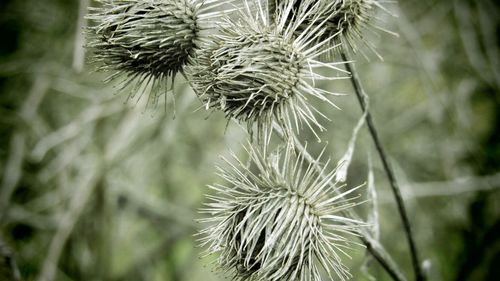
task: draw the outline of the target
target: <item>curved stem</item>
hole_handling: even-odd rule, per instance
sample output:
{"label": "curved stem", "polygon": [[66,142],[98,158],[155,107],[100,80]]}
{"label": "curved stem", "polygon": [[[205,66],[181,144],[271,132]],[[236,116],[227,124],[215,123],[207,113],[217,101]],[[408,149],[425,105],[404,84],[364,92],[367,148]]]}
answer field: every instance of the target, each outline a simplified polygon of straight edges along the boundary
{"label": "curved stem", "polygon": [[390,257],[381,244],[375,239],[374,239],[369,235],[360,235],[360,239],[367,248],[368,252],[375,258],[384,269],[391,277],[394,280],[400,280],[402,281],[406,279],[394,262]]}
{"label": "curved stem", "polygon": [[351,81],[362,110],[366,111],[366,120],[369,131],[375,146],[383,165],[383,167],[389,181],[391,189],[393,193],[402,222],[409,246],[416,281],[422,281],[426,279],[421,268],[418,253],[412,233],[411,227],[400,189],[395,177],[384,148],[378,134],[370,113],[367,108],[368,107],[367,100],[368,96],[364,91],[361,83],[354,66],[349,57],[346,51],[342,51],[342,58],[345,62],[346,70],[351,73]]}

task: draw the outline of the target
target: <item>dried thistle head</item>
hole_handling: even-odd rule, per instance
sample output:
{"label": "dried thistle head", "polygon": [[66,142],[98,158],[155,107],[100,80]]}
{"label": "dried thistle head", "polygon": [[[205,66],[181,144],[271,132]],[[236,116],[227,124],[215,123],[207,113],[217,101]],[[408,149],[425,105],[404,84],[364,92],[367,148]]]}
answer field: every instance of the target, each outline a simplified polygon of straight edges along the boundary
{"label": "dried thistle head", "polygon": [[[269,21],[267,10],[257,4],[255,10],[243,12],[237,20],[227,18],[219,34],[212,36],[196,53],[194,61],[187,71],[195,91],[207,109],[222,110],[227,117],[246,123],[250,133],[255,126],[259,135],[270,130],[274,121],[282,128],[286,135],[290,135],[306,125],[314,134],[316,129],[325,130],[317,119],[316,114],[323,115],[309,103],[308,98],[315,97],[334,106],[327,96],[334,94],[316,87],[315,80],[331,80],[345,78],[338,74],[343,71],[336,67],[336,63],[322,63],[315,59],[321,54],[320,45],[312,46],[308,43],[317,38],[320,27],[311,26],[296,36],[298,25],[288,27],[283,21]],[[314,71],[321,66],[336,70],[337,77],[324,77]],[[284,14],[291,12],[283,10]]]}
{"label": "dried thistle head", "polygon": [[232,275],[232,280],[264,280],[269,281],[322,280],[321,271],[331,279],[335,277],[344,280],[350,276],[348,269],[342,264],[341,255],[347,255],[344,249],[352,247],[352,235],[361,228],[362,223],[342,216],[341,212],[356,205],[355,201],[344,199],[346,194],[356,190],[340,191],[340,187],[332,187],[330,184],[335,175],[335,170],[326,174],[326,164],[322,171],[326,176],[321,178],[311,164],[305,165],[303,156],[296,156],[289,148],[284,151],[278,151],[267,158],[265,152],[250,146],[246,149],[250,156],[250,164],[246,165],[233,155],[235,162],[227,161],[229,168],[220,168],[220,175],[227,183],[210,186],[217,193],[207,197],[211,200],[202,211],[208,217],[201,221],[211,225],[200,232],[202,245],[208,247],[207,254],[218,254],[217,266]]}
{"label": "dried thistle head", "polygon": [[173,79],[178,72],[182,71],[189,59],[193,54],[198,45],[199,35],[201,30],[200,21],[203,17],[203,13],[214,1],[192,0],[97,0],[98,6],[89,9],[88,17],[93,23],[88,30],[90,41],[88,45],[93,51],[93,60],[99,64],[101,70],[110,70],[115,73],[107,80],[125,76],[123,87],[136,83],[131,93],[131,97],[150,91],[153,96],[151,102],[155,103],[157,98],[164,93],[169,78]]}
{"label": "dried thistle head", "polygon": [[[321,24],[323,27],[323,33],[314,44],[321,41],[331,38],[330,43],[325,47],[330,47],[339,44],[343,44],[354,51],[357,51],[361,45],[365,45],[378,56],[380,57],[372,43],[366,40],[363,35],[364,29],[369,30],[369,27],[387,32],[392,33],[382,28],[375,23],[377,10],[378,9],[388,12],[377,0],[274,0],[277,2],[271,6],[277,9],[291,9],[297,12],[304,11],[308,11],[308,17],[301,23],[300,28],[303,29],[312,24]],[[328,60],[332,60],[340,48],[331,48],[331,52],[327,52],[325,56]]]}

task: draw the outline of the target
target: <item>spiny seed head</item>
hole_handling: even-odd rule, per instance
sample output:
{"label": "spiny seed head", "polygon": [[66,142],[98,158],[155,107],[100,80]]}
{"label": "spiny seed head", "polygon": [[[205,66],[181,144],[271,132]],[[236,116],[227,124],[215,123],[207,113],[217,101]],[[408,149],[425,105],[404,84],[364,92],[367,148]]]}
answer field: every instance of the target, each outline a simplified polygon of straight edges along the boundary
{"label": "spiny seed head", "polygon": [[[323,24],[323,34],[317,39],[320,41],[330,39],[330,44],[325,47],[337,45],[336,44],[342,43],[355,51],[359,48],[359,43],[366,45],[377,54],[372,44],[363,38],[363,30],[370,25],[381,30],[371,22],[375,18],[376,8],[385,9],[378,1],[374,0],[275,0],[278,2],[271,7],[285,8],[290,5],[294,11],[305,11],[308,15],[301,25],[301,30],[312,24]],[[330,61],[333,57],[339,49],[332,49],[332,52],[326,52],[326,58]]]}
{"label": "spiny seed head", "polygon": [[352,235],[362,226],[361,222],[344,217],[339,213],[357,204],[352,199],[348,200],[344,196],[357,188],[342,192],[339,187],[330,185],[335,175],[335,171],[326,173],[326,164],[322,169],[323,178],[311,164],[305,164],[303,156],[297,156],[289,149],[277,151],[267,158],[262,150],[249,146],[246,150],[250,156],[250,164],[246,165],[233,155],[234,161],[226,160],[228,168],[219,168],[220,175],[227,183],[210,186],[217,194],[208,196],[211,200],[202,211],[208,217],[201,221],[210,225],[200,232],[202,246],[208,246],[207,254],[220,254],[216,264],[221,270],[229,273],[233,280],[300,281],[321,281],[321,271],[331,279],[336,277],[343,281],[350,276],[347,268],[342,264],[341,255],[347,255],[344,249],[352,247]]}
{"label": "spiny seed head", "polygon": [[315,113],[320,113],[308,102],[308,96],[313,96],[334,105],[326,96],[331,93],[314,87],[314,80],[328,79],[329,81],[340,77],[323,77],[312,70],[321,67],[327,67],[339,71],[333,64],[325,64],[315,60],[320,54],[319,46],[309,46],[308,42],[318,36],[318,29],[309,28],[299,35],[295,36],[297,26],[285,26],[284,22],[270,22],[261,6],[257,6],[257,12],[248,11],[236,20],[228,19],[221,28],[220,34],[212,36],[196,53],[194,61],[187,71],[196,93],[207,108],[223,111],[227,117],[246,123],[250,132],[255,125],[259,134],[270,130],[274,121],[283,129],[286,135],[291,135],[292,130],[298,131],[305,123],[312,131],[324,129],[317,120]]}
{"label": "spiny seed head", "polygon": [[339,43],[343,43],[347,44],[352,48],[356,48],[357,41],[362,39],[362,31],[373,16],[374,0],[337,0],[333,1],[322,1],[323,5],[318,6],[319,8],[318,13],[321,15],[319,21],[325,21],[325,32],[322,37],[329,37],[339,32],[341,36],[333,37],[334,44]]}
{"label": "spiny seed head", "polygon": [[124,72],[129,80],[136,80],[140,83],[152,83],[157,80],[161,83],[166,83],[166,78],[171,77],[183,69],[189,58],[195,51],[199,29],[198,24],[198,12],[201,1],[195,0],[98,0],[98,7],[90,8],[88,18],[94,23],[89,29],[90,41],[89,45],[94,53],[93,59],[100,64],[101,70],[112,70],[117,72],[110,78],[114,78]]}

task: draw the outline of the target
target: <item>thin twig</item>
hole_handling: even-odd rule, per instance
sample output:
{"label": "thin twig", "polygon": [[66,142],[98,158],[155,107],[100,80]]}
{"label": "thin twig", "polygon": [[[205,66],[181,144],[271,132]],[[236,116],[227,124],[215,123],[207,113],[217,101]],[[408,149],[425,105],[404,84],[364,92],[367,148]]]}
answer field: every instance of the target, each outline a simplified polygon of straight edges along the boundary
{"label": "thin twig", "polygon": [[78,20],[75,34],[75,38],[73,54],[73,68],[78,74],[82,71],[84,66],[85,50],[84,46],[85,42],[84,30],[87,25],[87,21],[85,17],[89,3],[89,0],[80,0]]}
{"label": "thin twig", "polygon": [[[387,176],[397,205],[398,211],[401,217],[406,236],[408,241],[416,281],[422,281],[426,279],[421,268],[418,253],[412,233],[411,226],[400,190],[387,156],[385,150],[379,137],[373,120],[369,111],[366,114],[366,120],[369,131],[375,146],[383,165],[384,170]],[[363,111],[367,110],[367,95],[364,91],[354,66],[346,51],[342,51],[342,59],[346,62],[345,64],[346,70],[351,73],[351,81],[361,107]]]}

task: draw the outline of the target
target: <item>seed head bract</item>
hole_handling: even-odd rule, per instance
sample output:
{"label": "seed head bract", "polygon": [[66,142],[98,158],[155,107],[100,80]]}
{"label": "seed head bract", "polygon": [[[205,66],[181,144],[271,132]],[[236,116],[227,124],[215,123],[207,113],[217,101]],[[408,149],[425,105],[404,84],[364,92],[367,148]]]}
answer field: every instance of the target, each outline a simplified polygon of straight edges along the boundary
{"label": "seed head bract", "polygon": [[216,266],[235,280],[298,281],[321,281],[322,272],[332,280],[344,280],[350,276],[347,267],[342,264],[342,256],[347,256],[346,249],[352,247],[353,235],[363,223],[340,215],[343,211],[357,204],[353,201],[344,198],[346,194],[353,192],[356,188],[341,192],[342,187],[336,187],[329,185],[335,176],[335,170],[327,172],[327,164],[321,169],[325,177],[320,177],[312,165],[304,163],[304,157],[295,155],[289,147],[274,152],[267,156],[265,152],[249,145],[246,149],[250,157],[250,163],[246,164],[233,155],[232,161],[226,160],[226,167],[219,168],[219,173],[226,183],[209,186],[215,191],[215,195],[207,195],[210,201],[202,211],[207,217],[201,221],[209,225],[201,232],[201,245],[207,247],[207,254],[217,254]]}

